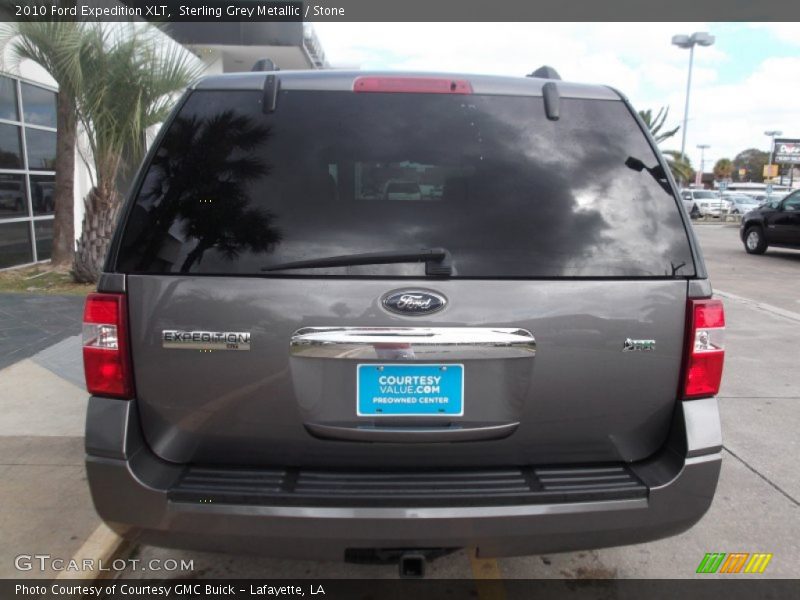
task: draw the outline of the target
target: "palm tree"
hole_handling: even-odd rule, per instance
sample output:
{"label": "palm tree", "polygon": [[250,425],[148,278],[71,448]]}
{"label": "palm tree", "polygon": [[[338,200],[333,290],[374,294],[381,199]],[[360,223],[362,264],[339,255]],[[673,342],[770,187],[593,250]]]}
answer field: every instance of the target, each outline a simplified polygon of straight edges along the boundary
{"label": "palm tree", "polygon": [[727,158],[720,158],[715,164],[713,170],[714,175],[716,179],[721,180],[726,180],[730,179],[733,171],[733,164],[731,160]]}
{"label": "palm tree", "polygon": [[200,74],[203,65],[176,43],[167,43],[161,33],[151,25],[137,24],[110,24],[98,23],[89,27],[86,45],[81,55],[81,68],[85,76],[77,98],[78,113],[93,157],[96,176],[93,188],[86,198],[83,228],[75,257],[73,275],[77,281],[96,282],[113,230],[121,199],[117,185],[118,177],[126,170],[140,161],[145,148],[145,133],[148,128],[163,121],[174,102],[174,94],[183,89]]}
{"label": "palm tree", "polygon": [[[662,129],[666,121],[669,111],[668,107],[661,107],[654,118],[650,109],[638,111],[638,113],[644,123],[648,128],[655,142],[658,144],[674,136],[679,131],[680,126],[664,131]],[[661,151],[665,155],[669,167],[675,179],[680,182],[685,182],[690,180],[695,175],[687,156],[681,156],[680,152],[673,150]]]}
{"label": "palm tree", "polygon": [[639,111],[640,116],[649,130],[656,143],[660,143],[676,134],[680,127],[678,126],[673,129],[661,132],[661,130],[664,125],[668,115],[669,107],[661,107],[655,117],[652,116],[652,110],[650,109]]}
{"label": "palm tree", "polygon": [[13,23],[4,23],[0,29],[0,56],[7,56],[16,71],[23,60],[31,60],[42,66],[59,85],[56,107],[57,123],[55,169],[53,240],[51,260],[52,265],[66,266],[72,264],[75,247],[74,216],[74,186],[76,131],[76,95],[83,79],[79,57],[84,43],[86,29],[81,23],[62,21],[21,21]]}
{"label": "palm tree", "polygon": [[682,155],[679,151],[673,150],[667,150],[662,152],[667,158],[668,165],[673,174],[673,177],[680,182],[684,182],[691,181],[695,174],[688,156]]}

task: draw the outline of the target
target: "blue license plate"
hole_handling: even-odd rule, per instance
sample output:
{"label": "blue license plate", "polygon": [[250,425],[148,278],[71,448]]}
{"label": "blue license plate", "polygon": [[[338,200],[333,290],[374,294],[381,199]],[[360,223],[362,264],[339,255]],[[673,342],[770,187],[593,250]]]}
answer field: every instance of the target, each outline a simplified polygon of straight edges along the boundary
{"label": "blue license plate", "polygon": [[427,365],[361,364],[357,366],[357,416],[462,416],[464,407],[464,366],[460,364]]}

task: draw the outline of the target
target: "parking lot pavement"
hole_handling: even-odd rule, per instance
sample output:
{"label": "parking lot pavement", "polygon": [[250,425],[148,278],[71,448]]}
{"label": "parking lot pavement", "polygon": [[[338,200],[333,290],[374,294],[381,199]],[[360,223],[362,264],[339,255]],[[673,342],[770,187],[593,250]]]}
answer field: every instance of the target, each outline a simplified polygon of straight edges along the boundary
{"label": "parking lot pavement", "polygon": [[57,574],[51,570],[18,571],[14,564],[16,556],[42,554],[69,559],[99,525],[86,484],[84,464],[83,433],[87,395],[82,386],[79,334],[83,299],[75,297],[4,295],[0,296],[0,321],[3,330],[0,342],[0,392],[0,507],[0,577],[47,577]]}
{"label": "parking lot pavement", "polygon": [[709,274],[715,290],[726,292],[760,303],[764,303],[800,314],[800,251],[770,247],[765,255],[750,255],[745,252],[743,245],[739,238],[739,224],[696,224],[695,231],[701,245]]}
{"label": "parking lot pavement", "polygon": [[[797,339],[800,333],[800,252],[770,250],[764,257],[745,254],[736,227],[712,224],[695,226],[715,289],[725,294],[727,327],[725,376],[719,398],[724,436],[723,466],[717,494],[709,512],[694,528],[678,536],[645,544],[580,552],[497,559],[501,575],[506,578],[695,578],[697,566],[707,552],[766,552],[774,555],[763,577],[795,578],[800,558],[800,472],[797,468],[800,424],[800,371],[797,367]],[[154,558],[192,559],[198,577],[287,578],[396,577],[396,566],[372,566],[306,561],[282,561],[256,557],[177,551],[140,546],[136,557],[144,561]],[[466,550],[432,561],[427,576],[447,578],[480,575]],[[153,577],[153,572],[128,572],[127,577]]]}
{"label": "parking lot pavement", "polygon": [[33,355],[70,336],[80,334],[84,298],[80,296],[63,296],[2,293],[0,297],[0,369]]}

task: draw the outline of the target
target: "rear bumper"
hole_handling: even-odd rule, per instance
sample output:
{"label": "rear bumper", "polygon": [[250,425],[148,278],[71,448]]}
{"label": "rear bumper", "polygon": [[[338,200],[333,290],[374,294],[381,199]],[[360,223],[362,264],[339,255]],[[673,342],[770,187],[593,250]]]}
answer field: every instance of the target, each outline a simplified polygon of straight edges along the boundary
{"label": "rear bumper", "polygon": [[347,548],[439,548],[475,546],[482,556],[505,556],[564,551],[643,542],[680,533],[695,524],[709,508],[715,491],[721,464],[720,424],[716,398],[682,403],[675,415],[670,436],[664,448],[651,458],[628,466],[647,489],[645,497],[593,500],[482,505],[477,502],[455,506],[375,506],[224,504],[178,501],[168,497],[186,471],[184,466],[162,461],[151,452],[142,438],[134,402],[91,398],[87,418],[87,474],[95,506],[100,516],[117,532],[129,539],[160,546],[203,550],[257,553],[279,557],[342,559]]}

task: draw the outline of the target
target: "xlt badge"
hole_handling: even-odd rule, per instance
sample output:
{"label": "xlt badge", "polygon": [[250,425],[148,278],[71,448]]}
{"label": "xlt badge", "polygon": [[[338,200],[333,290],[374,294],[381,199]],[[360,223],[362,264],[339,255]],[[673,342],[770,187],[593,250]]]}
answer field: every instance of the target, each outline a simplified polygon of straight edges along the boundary
{"label": "xlt badge", "polygon": [[629,338],[625,340],[623,347],[623,352],[636,352],[655,351],[656,340],[637,340]]}

